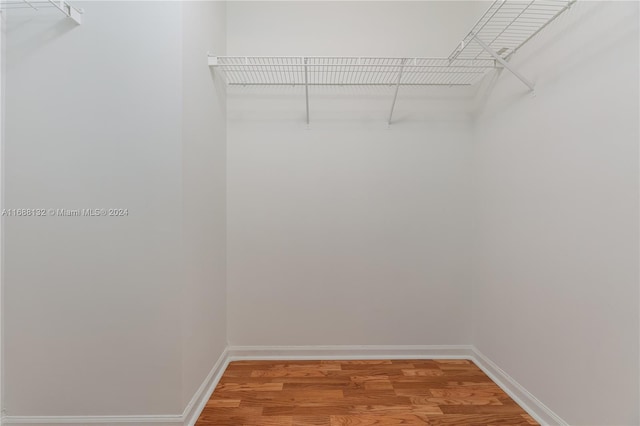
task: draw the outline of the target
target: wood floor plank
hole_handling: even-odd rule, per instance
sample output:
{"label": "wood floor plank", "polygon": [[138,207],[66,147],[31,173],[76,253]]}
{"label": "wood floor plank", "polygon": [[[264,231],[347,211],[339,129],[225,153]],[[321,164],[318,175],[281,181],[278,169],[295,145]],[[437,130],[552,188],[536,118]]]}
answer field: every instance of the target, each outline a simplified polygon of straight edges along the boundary
{"label": "wood floor plank", "polygon": [[489,397],[493,397],[502,392],[497,386],[493,389],[486,388],[478,390],[468,388],[442,389],[433,388],[429,389],[430,392],[433,397],[442,398],[462,398]]}
{"label": "wood floor plank", "polygon": [[431,368],[425,369],[423,368],[419,369],[413,368],[415,369],[403,369],[401,373],[405,376],[414,377],[418,376],[419,377],[435,377],[444,376],[444,372],[440,369]]}
{"label": "wood floor plank", "polygon": [[425,404],[448,405],[502,405],[499,399],[494,397],[478,397],[456,398],[436,398],[420,396],[411,396],[410,399],[413,404]]}
{"label": "wood floor plank", "polygon": [[291,377],[325,377],[327,376],[326,372],[322,370],[306,369],[293,369],[281,368],[283,369],[271,370],[252,370],[250,377],[254,378],[257,377],[268,377],[272,378]]}
{"label": "wood floor plank", "polygon": [[364,389],[369,390],[393,390],[393,386],[390,380],[379,380],[375,381],[369,381],[364,383]]}
{"label": "wood floor plank", "polygon": [[330,426],[330,416],[293,416],[292,426]]}
{"label": "wood floor plank", "polygon": [[[330,362],[338,362],[342,365],[348,366],[353,365],[390,365],[399,361],[394,360],[345,360],[343,361],[327,361]],[[404,363],[404,361],[400,361],[400,362]]]}
{"label": "wood floor plank", "polygon": [[343,390],[285,390],[277,392],[257,392],[252,395],[243,397],[241,405],[245,405],[249,404],[265,406],[276,404],[280,406],[287,405],[292,405],[309,406],[309,404],[322,405],[336,405],[344,402],[344,397]]}
{"label": "wood floor plank", "polygon": [[535,421],[474,364],[467,360],[382,360],[308,361],[243,361],[230,363],[197,422],[196,426],[298,426],[449,425],[537,425]]}
{"label": "wood floor plank", "polygon": [[241,400],[239,399],[216,399],[212,398],[206,403],[206,407],[239,407]]}
{"label": "wood floor plank", "polygon": [[225,383],[220,386],[220,391],[232,391],[230,392],[239,391],[277,391],[282,390],[284,384],[280,383],[254,383],[249,382],[245,383]]}
{"label": "wood floor plank", "polygon": [[350,381],[338,380],[340,381],[332,381],[314,380],[312,381],[298,382],[287,381],[283,382],[283,390],[306,390],[304,389],[313,390],[342,390],[350,388],[355,388],[356,385]]}
{"label": "wood floor plank", "polygon": [[495,425],[524,426],[529,424],[523,417],[511,415],[491,415],[474,414],[470,415],[449,415],[433,416],[429,417],[429,424],[433,426],[459,426],[463,425],[468,426],[490,426]]}
{"label": "wood floor plank", "polygon": [[418,416],[408,415],[394,415],[390,416],[370,415],[349,415],[345,416],[331,416],[331,421],[330,426],[373,426],[382,425],[386,426],[407,425],[412,425],[416,426],[423,425],[430,425],[429,421]]}
{"label": "wood floor plank", "polygon": [[257,406],[243,407],[217,407],[206,406],[202,413],[206,415],[237,416],[245,416],[258,417],[263,415],[264,409],[265,408]]}
{"label": "wood floor plank", "polygon": [[293,418],[289,416],[275,416],[271,417],[259,416],[239,416],[217,415],[201,415],[196,424],[199,425],[234,426],[293,426]]}
{"label": "wood floor plank", "polygon": [[393,370],[412,369],[416,367],[413,363],[406,361],[402,362],[393,362],[388,364],[384,363],[372,364],[371,363],[365,364],[360,363],[342,364],[344,365],[343,369],[350,370],[363,370],[367,371],[374,370]]}
{"label": "wood floor plank", "polygon": [[349,405],[336,404],[336,405],[313,406],[309,407],[297,405],[293,405],[277,407],[263,407],[263,416],[275,416],[321,416],[326,415],[328,416],[333,414],[344,415],[350,414],[352,409]]}
{"label": "wood floor plank", "polygon": [[363,405],[365,406],[356,405],[351,408],[351,413],[356,414],[391,415],[407,415],[407,414],[420,416],[437,415],[442,415],[443,413],[439,406],[435,404],[423,404],[419,405]]}
{"label": "wood floor plank", "polygon": [[496,406],[482,405],[457,405],[441,405],[440,407],[445,414],[509,414],[518,415],[522,414],[522,408],[513,403],[508,405],[504,404]]}

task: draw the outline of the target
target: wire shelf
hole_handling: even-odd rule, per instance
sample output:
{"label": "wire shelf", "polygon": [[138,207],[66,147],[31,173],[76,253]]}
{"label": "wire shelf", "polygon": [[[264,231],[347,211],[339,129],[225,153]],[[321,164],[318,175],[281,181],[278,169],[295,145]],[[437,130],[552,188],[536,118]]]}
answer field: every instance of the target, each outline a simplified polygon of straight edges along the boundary
{"label": "wire shelf", "polygon": [[502,57],[507,58],[570,7],[576,0],[529,0],[525,1],[495,0],[449,57],[451,60],[456,59],[475,60],[492,58],[491,54],[476,41],[476,37],[492,50]]}
{"label": "wire shelf", "polygon": [[446,58],[384,58],[362,57],[210,57],[210,64],[223,73],[228,85],[276,85],[345,86],[416,86],[437,85],[456,86],[473,84],[483,77],[486,72],[496,66],[494,60],[450,60]]}
{"label": "wire shelf", "polygon": [[81,24],[82,10],[74,7],[67,1],[63,0],[0,0],[0,10],[23,9],[31,9],[37,11],[41,9],[54,8],[58,10],[68,17],[74,20],[77,24]]}
{"label": "wire shelf", "polygon": [[[229,85],[259,86],[280,85],[331,86],[466,86],[475,84],[490,70],[503,66],[516,73],[505,61],[523,45],[570,7],[577,0],[495,0],[448,58],[398,58],[362,57],[209,57],[209,64],[221,71]],[[534,85],[518,75],[532,90]]]}
{"label": "wire shelf", "polygon": [[309,86],[389,86],[395,88],[388,120],[391,124],[400,86],[468,86],[476,84],[490,71],[499,68],[506,68],[532,91],[536,86],[508,62],[509,57],[570,7],[577,0],[495,0],[466,36],[447,58],[329,57],[269,57],[209,56],[209,64],[223,75],[229,86],[305,86],[306,120],[309,124]]}

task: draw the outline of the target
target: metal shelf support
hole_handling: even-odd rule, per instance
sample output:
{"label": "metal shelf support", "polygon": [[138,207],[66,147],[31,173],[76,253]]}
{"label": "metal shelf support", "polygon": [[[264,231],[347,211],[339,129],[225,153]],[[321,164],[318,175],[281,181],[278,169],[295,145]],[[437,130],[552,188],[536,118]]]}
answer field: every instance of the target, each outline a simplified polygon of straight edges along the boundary
{"label": "metal shelf support", "polygon": [[392,118],[400,86],[404,69],[404,66],[406,62],[405,58],[400,66],[400,67],[396,84],[395,90],[391,107],[388,119],[388,126],[390,126],[392,121]]}
{"label": "metal shelf support", "polygon": [[489,54],[497,61],[519,79],[526,85],[527,85],[532,93],[535,89],[535,85],[526,78],[499,55],[495,52],[486,44],[479,38],[475,35],[473,35],[473,39]]}
{"label": "metal shelf support", "polygon": [[310,124],[309,103],[308,82],[308,60],[306,57],[304,60],[304,82],[305,86],[306,108],[306,123],[308,127]]}
{"label": "metal shelf support", "polygon": [[78,25],[82,24],[82,11],[73,7],[73,6],[66,1],[60,0],[48,0],[52,4],[64,14],[68,17],[75,21]]}

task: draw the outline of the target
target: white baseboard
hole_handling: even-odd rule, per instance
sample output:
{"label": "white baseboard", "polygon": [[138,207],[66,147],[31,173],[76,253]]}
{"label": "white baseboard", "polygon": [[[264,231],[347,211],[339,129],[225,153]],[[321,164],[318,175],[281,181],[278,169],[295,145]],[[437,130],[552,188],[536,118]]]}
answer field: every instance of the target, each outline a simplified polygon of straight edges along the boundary
{"label": "white baseboard", "polygon": [[232,346],[228,348],[229,360],[268,360],[272,359],[291,360],[303,360],[307,359],[330,360],[377,359],[442,359],[446,358],[453,359],[471,359],[473,346],[467,345],[440,345],[378,346],[367,345],[363,346]]}
{"label": "white baseboard", "polygon": [[482,353],[478,349],[473,346],[473,355],[472,360],[499,386],[517,403],[526,411],[538,422],[542,425],[565,426],[569,424],[545,405],[508,374]]}
{"label": "white baseboard", "polygon": [[67,425],[71,426],[97,424],[104,426],[134,426],[138,425],[177,426],[193,426],[204,408],[229,363],[238,360],[343,360],[366,359],[467,359],[472,361],[481,369],[515,401],[537,421],[542,425],[565,426],[569,425],[476,348],[470,345],[425,345],[395,346],[232,346],[227,348],[220,357],[181,415],[149,416],[93,416],[43,417],[7,416],[2,419],[2,425],[22,424],[20,425],[55,426]]}
{"label": "white baseboard", "polygon": [[214,366],[205,380],[196,392],[184,411],[182,417],[184,426],[194,426],[199,416],[213,392],[229,363],[228,348],[226,348]]}
{"label": "white baseboard", "polygon": [[105,426],[134,426],[143,424],[147,426],[155,425],[160,426],[184,426],[182,415],[151,415],[147,416],[143,415],[136,415],[134,416],[4,416],[2,423],[4,425],[12,425],[16,424],[27,425],[36,425],[40,426],[53,425],[59,426],[64,425],[70,425],[74,426],[81,425],[99,424]]}

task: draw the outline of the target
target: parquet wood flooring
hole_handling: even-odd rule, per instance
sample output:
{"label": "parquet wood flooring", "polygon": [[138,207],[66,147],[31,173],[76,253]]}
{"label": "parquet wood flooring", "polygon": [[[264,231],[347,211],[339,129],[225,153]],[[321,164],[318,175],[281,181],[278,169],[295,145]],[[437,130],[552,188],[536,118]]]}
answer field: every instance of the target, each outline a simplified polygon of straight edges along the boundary
{"label": "parquet wood flooring", "polygon": [[376,360],[372,361],[242,361],[230,363],[195,426],[317,426],[422,425],[538,425],[535,421],[471,361],[463,360]]}

